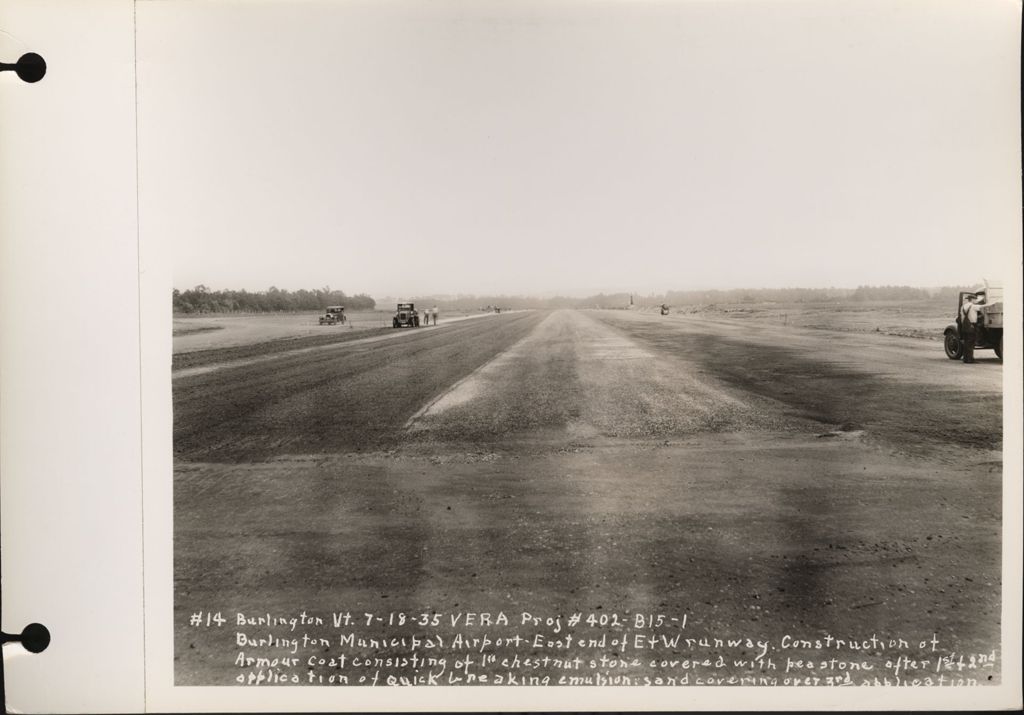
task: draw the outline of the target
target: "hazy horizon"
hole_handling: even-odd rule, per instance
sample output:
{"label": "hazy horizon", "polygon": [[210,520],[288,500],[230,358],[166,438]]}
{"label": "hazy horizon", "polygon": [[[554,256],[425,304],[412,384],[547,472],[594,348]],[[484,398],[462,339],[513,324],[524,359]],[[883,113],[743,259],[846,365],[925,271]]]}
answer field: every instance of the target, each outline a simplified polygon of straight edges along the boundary
{"label": "hazy horizon", "polygon": [[[341,291],[349,295],[367,295],[377,300],[415,296],[445,299],[502,296],[519,298],[542,299],[563,298],[578,299],[604,295],[630,294],[640,298],[663,295],[667,293],[755,291],[854,291],[859,287],[875,288],[892,287],[917,289],[927,291],[939,291],[944,289],[980,286],[984,281],[980,280],[941,285],[915,285],[904,283],[852,286],[743,286],[723,287],[719,286],[701,287],[692,286],[682,287],[672,287],[660,290],[599,289],[579,292],[557,291],[525,292],[520,291],[502,292],[446,292],[396,293],[352,291],[342,286],[316,286],[310,285],[296,286],[274,285],[256,289],[248,287],[212,285],[208,283],[200,283],[193,286],[174,286],[179,291],[191,290],[201,285],[212,291],[246,291],[250,293],[264,293],[273,288],[290,292],[328,288],[332,291]],[[998,284],[999,280],[987,279]]]}

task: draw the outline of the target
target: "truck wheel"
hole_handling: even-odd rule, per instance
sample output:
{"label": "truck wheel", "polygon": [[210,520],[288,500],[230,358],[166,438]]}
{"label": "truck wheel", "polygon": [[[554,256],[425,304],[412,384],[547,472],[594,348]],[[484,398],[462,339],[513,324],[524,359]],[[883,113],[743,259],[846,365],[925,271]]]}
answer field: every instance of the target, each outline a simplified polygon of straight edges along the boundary
{"label": "truck wheel", "polygon": [[997,344],[994,348],[996,354],[1001,362],[1003,358],[1003,339],[1001,334],[999,340]]}
{"label": "truck wheel", "polygon": [[947,357],[952,360],[960,360],[963,356],[963,346],[959,337],[953,332],[946,331],[944,341],[944,346]]}

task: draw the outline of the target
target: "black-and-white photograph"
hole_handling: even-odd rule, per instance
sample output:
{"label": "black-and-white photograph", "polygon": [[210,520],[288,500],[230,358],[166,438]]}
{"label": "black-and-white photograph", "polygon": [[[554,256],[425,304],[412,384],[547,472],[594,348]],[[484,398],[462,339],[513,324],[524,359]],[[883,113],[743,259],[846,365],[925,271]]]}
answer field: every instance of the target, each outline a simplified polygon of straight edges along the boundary
{"label": "black-and-white photograph", "polygon": [[0,8],[0,702],[5,712],[571,712],[1020,710],[1024,540],[1024,373],[1020,115],[1021,0],[5,0]]}
{"label": "black-and-white photograph", "polygon": [[140,236],[169,255],[174,277],[164,308],[172,313],[173,489],[173,682],[175,686],[811,686],[994,686],[1003,683],[1003,305],[1019,274],[1019,4],[1007,2],[352,2],[140,2],[137,7]]}

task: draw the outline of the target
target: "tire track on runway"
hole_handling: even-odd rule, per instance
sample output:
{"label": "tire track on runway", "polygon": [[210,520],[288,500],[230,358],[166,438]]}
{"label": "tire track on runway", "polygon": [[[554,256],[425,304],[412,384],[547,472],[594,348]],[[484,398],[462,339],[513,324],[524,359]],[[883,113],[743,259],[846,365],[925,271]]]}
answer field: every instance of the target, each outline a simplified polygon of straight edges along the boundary
{"label": "tire track on runway", "polygon": [[515,363],[523,358],[530,345],[538,341],[537,334],[549,317],[526,336],[516,343],[497,355],[443,392],[432,399],[413,415],[405,424],[405,428],[415,428],[422,418],[437,415],[459,405],[464,404],[479,397],[486,384],[495,380],[508,368],[514,368]]}
{"label": "tire track on runway", "polygon": [[447,442],[463,445],[484,443],[511,448],[523,440],[564,440],[566,426],[580,415],[584,399],[578,381],[575,342],[577,338],[574,325],[564,310],[549,315],[526,336],[480,369],[427,404],[410,425],[410,431],[422,439]]}
{"label": "tire track on runway", "polygon": [[419,435],[441,441],[501,444],[530,441],[563,445],[604,439],[651,440],[713,432],[754,430],[767,431],[799,430],[806,433],[822,427],[756,395],[741,393],[694,370],[691,365],[663,352],[646,347],[624,332],[581,311],[563,310],[554,312],[526,338],[420,409],[407,426]]}

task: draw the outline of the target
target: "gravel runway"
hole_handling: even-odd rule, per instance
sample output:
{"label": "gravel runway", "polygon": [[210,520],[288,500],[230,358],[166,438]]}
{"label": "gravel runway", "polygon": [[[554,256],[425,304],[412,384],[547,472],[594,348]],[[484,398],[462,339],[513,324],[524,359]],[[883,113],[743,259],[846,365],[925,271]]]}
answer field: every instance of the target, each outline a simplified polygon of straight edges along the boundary
{"label": "gravel runway", "polygon": [[[174,378],[176,683],[231,684],[240,673],[233,634],[192,628],[187,621],[198,609],[232,612],[504,612],[686,615],[688,633],[750,635],[779,643],[787,633],[936,637],[950,653],[999,653],[1001,526],[1002,366],[985,354],[973,368],[945,359],[940,343],[624,311],[554,311],[496,315],[374,342],[358,341]],[[716,672],[749,675],[758,669],[732,660]]]}

